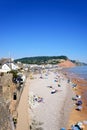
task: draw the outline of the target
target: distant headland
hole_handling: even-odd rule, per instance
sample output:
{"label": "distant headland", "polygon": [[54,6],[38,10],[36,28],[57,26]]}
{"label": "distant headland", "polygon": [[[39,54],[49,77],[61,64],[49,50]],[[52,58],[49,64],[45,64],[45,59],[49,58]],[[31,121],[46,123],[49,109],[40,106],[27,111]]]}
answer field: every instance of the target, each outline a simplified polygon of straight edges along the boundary
{"label": "distant headland", "polygon": [[74,60],[69,59],[67,56],[62,55],[60,56],[42,56],[30,57],[26,57],[14,60],[16,61],[14,62],[18,62],[18,61],[23,63],[30,64],[39,64],[37,65],[46,64],[53,64],[53,65],[57,64],[61,67],[73,67],[78,66],[87,65],[86,63],[81,62]]}

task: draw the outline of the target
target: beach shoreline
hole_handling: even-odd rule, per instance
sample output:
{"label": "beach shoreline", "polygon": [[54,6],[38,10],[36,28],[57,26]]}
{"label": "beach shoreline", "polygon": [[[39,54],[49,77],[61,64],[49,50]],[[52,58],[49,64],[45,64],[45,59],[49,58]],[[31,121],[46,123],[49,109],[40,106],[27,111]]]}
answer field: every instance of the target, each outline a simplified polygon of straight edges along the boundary
{"label": "beach shoreline", "polygon": [[[53,87],[55,83],[52,83],[52,80],[54,80],[55,75],[48,78],[50,79],[37,79],[33,79],[33,81],[31,81],[30,85],[30,89],[28,89],[34,93],[38,93],[38,95],[41,94],[45,101],[44,105],[43,106],[42,108],[41,105],[43,104],[41,104],[35,108],[32,108],[32,110],[30,110],[30,113],[31,121],[34,117],[34,121],[35,121],[35,117],[38,117],[36,118],[37,122],[39,118],[40,122],[42,119],[43,124],[42,127],[40,126],[41,129],[48,130],[48,129],[53,130],[57,130],[63,128],[61,127],[65,127],[66,129],[68,121],[70,112],[71,112],[72,106],[72,100],[71,100],[73,93],[72,91],[69,83],[67,83],[67,79],[61,72],[60,80],[62,77],[61,84],[60,82],[61,86],[59,89],[57,85],[56,87],[58,90],[62,89],[62,92],[58,92],[60,93],[60,95],[57,93],[53,95],[50,94],[52,93],[48,93],[48,88],[44,88],[44,86],[42,85],[43,87],[43,91],[42,88],[40,91],[40,86],[41,84],[38,84],[38,80],[42,82],[42,84],[45,82],[45,86],[47,81],[48,80],[48,84],[47,85],[53,85]],[[32,123],[32,120],[31,123],[30,124],[31,130],[33,130],[36,128],[33,128]],[[36,82],[38,86],[38,87],[35,88]],[[43,114],[47,116],[45,118],[42,113],[45,113]],[[55,96],[55,98],[53,97],[51,96]],[[43,80],[45,81],[43,83]],[[58,85],[58,83],[55,84]],[[57,99],[59,98],[60,100]],[[53,108],[55,107],[56,109]],[[33,82],[33,86],[32,84]],[[39,88],[39,92],[38,90]],[[46,94],[47,92],[47,96]],[[39,113],[38,111],[39,109]],[[32,112],[33,110],[33,114]],[[44,119],[44,123],[43,121]],[[29,94],[30,96],[30,93]]]}
{"label": "beach shoreline", "polygon": [[[30,130],[49,130],[47,129],[53,130],[57,130],[61,128],[65,128],[68,130],[70,130],[72,124],[74,124],[79,121],[81,122],[83,121],[87,121],[86,115],[87,113],[87,100],[86,93],[84,96],[84,92],[87,92],[87,81],[74,77],[69,77],[69,74],[65,74],[65,73],[61,71],[59,72],[60,76],[59,77],[59,81],[57,82],[54,81],[56,76],[57,75],[53,72],[49,72],[51,73],[47,76],[44,74],[43,78],[40,78],[41,74],[33,74],[33,78],[32,79],[28,78],[26,85],[28,91],[28,95],[26,97],[27,101],[28,99],[28,103],[26,107],[26,110],[28,110],[29,117],[28,121],[29,127],[30,125]],[[83,110],[81,111],[76,111],[75,108],[72,98],[75,94],[81,95],[82,96],[83,106],[82,104]],[[38,103],[39,102],[34,103],[31,107],[30,104],[29,99],[31,95],[31,92],[35,97],[36,95],[42,99],[42,101]],[[58,92],[54,94],[51,94],[51,92],[52,88],[48,88],[47,86],[51,86],[56,89],[58,90]],[[77,88],[75,89],[71,88],[73,84],[77,84]],[[83,125],[85,126],[84,129],[85,130],[87,129],[87,125]],[[61,87],[58,87],[58,83],[62,84],[61,85]],[[70,83],[66,82],[69,80],[67,79],[70,79]],[[24,122],[23,126],[25,124]],[[83,88],[82,86],[83,84]],[[33,123],[33,127],[32,125]]]}
{"label": "beach shoreline", "polygon": [[81,122],[82,123],[84,128],[82,129],[87,130],[87,115],[86,117],[87,113],[87,81],[84,79],[79,77],[79,75],[72,74],[68,71],[63,70],[62,72],[65,76],[66,74],[66,76],[72,83],[77,85],[77,87],[76,88],[72,88],[72,90],[75,96],[76,95],[80,95],[81,97],[81,99],[79,99],[83,102],[82,106],[82,110],[80,111],[76,110],[76,104],[75,106],[76,101],[73,101],[72,111],[71,112],[69,116],[69,119],[67,127],[68,130],[71,130],[71,126],[76,124],[77,122]]}
{"label": "beach shoreline", "polygon": [[[82,106],[82,110],[81,111],[77,111],[75,108],[77,107],[73,106],[73,108],[70,114],[69,118],[68,127],[67,128],[69,129],[71,125],[77,123],[78,122],[82,122],[84,127],[84,130],[87,130],[87,123],[83,123],[86,122],[87,122],[87,81],[78,77],[76,78],[72,77],[71,81],[75,84],[77,84],[77,85],[76,89],[73,89],[73,92],[78,95],[81,95],[82,98],[81,99],[83,103]],[[74,102],[73,103],[74,105]]]}

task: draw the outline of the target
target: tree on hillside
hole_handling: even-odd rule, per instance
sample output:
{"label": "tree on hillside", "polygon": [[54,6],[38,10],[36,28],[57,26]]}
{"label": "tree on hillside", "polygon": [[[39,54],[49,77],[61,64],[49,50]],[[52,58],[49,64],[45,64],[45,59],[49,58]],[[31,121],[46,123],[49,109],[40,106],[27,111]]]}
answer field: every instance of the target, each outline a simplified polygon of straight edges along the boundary
{"label": "tree on hillside", "polygon": [[[16,63],[18,60],[19,62],[26,63],[26,64],[46,64],[46,63],[49,63],[49,60],[51,61],[52,64],[52,60],[55,60],[55,63],[58,63],[56,62],[57,59],[64,59],[64,60],[67,60],[68,58],[67,56],[38,56],[38,57],[26,57],[26,58],[17,59],[17,60],[15,60]],[[54,61],[53,61],[53,64],[54,64]]]}

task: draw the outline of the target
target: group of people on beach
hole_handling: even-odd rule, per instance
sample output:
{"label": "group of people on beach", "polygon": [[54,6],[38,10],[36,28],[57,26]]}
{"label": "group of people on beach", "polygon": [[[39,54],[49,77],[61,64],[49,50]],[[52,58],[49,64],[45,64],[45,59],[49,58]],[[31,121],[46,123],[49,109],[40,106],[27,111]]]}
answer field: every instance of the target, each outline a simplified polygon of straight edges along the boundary
{"label": "group of people on beach", "polygon": [[[65,82],[66,84],[64,85],[68,85],[72,87],[72,89],[76,89],[78,87],[77,84],[73,83],[70,79],[64,78],[64,75],[61,74],[61,75],[57,73],[54,73],[56,77],[54,77],[54,82],[55,82],[57,86],[55,88],[55,83],[54,86],[50,84],[51,85],[46,86],[50,89],[48,90],[52,90],[49,92],[53,95],[59,91],[64,91],[59,89],[60,87],[62,90],[62,87],[61,83],[65,80]],[[72,97],[71,101],[72,99],[76,110],[78,111],[82,111],[82,105],[83,103],[81,95],[76,94]],[[82,122],[80,121],[77,122],[73,124],[71,124],[71,128],[69,130],[83,130],[84,128],[84,126]],[[39,98],[38,96],[34,95],[33,96],[34,106],[36,101],[36,103],[39,102],[37,103],[42,102],[43,102],[43,98],[41,97]],[[41,80],[45,78],[41,75],[39,78]],[[60,128],[60,130],[68,130],[66,128]],[[49,74],[45,74],[46,78],[48,75]]]}
{"label": "group of people on beach", "polygon": [[[76,94],[74,97],[72,97],[73,102],[74,100],[75,110],[80,111],[82,110],[82,104],[83,104],[81,95]],[[83,130],[84,128],[83,122],[79,121],[77,122],[76,123],[71,125],[71,130]],[[73,83],[72,86],[72,88],[76,90],[77,88],[77,84]]]}

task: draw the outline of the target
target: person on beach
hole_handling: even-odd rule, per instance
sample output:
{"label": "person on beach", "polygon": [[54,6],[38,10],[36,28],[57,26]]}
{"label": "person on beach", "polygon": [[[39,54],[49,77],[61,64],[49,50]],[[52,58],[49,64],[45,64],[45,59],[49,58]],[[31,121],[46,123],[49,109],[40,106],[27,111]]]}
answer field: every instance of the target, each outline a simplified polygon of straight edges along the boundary
{"label": "person on beach", "polygon": [[77,107],[78,106],[82,105],[82,101],[80,100],[76,102]]}
{"label": "person on beach", "polygon": [[77,123],[71,126],[71,130],[83,130],[84,128],[84,126],[82,122],[77,122]]}
{"label": "person on beach", "polygon": [[51,92],[51,94],[53,94],[57,92],[57,90],[53,89]]}
{"label": "person on beach", "polygon": [[79,111],[83,110],[82,109],[82,106],[77,106],[76,110]]}
{"label": "person on beach", "polygon": [[81,99],[81,96],[80,95],[76,95],[75,97],[72,97],[72,100],[78,101],[76,100]]}

